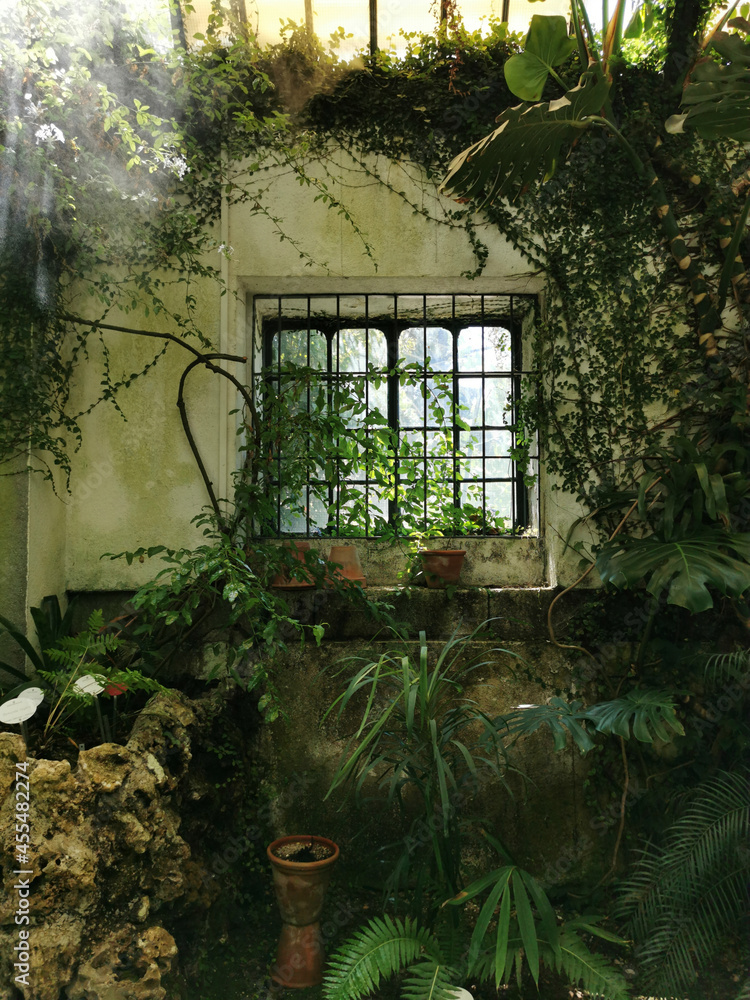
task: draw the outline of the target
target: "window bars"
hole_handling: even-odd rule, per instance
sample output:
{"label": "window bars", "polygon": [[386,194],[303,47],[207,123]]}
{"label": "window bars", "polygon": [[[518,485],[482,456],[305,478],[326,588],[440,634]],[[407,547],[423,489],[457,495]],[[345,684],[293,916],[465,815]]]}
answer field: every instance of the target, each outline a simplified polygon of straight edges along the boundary
{"label": "window bars", "polygon": [[[283,490],[285,477],[295,459],[290,447],[279,441],[270,486],[279,491],[275,524],[263,526],[263,533],[371,537],[390,532],[406,535],[426,532],[434,535],[511,534],[537,523],[528,484],[539,464],[535,441],[525,441],[517,419],[523,383],[532,374],[524,369],[524,342],[528,343],[536,305],[535,297],[519,295],[323,294],[254,297],[254,320],[262,367],[256,387],[260,411],[279,395],[291,369],[308,372],[301,410],[338,407],[345,426],[331,446],[331,462],[312,464],[291,495]],[[525,453],[525,470],[517,461]]]}

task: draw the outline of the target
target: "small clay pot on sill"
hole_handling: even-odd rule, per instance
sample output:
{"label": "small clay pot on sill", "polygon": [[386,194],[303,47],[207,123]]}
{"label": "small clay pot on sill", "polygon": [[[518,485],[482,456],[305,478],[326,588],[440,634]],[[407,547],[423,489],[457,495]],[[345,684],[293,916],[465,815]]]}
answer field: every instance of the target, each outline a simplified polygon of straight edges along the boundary
{"label": "small clay pot on sill", "polygon": [[434,589],[444,589],[449,585],[456,585],[459,579],[466,551],[462,549],[448,549],[444,550],[423,550],[419,552],[424,576],[427,587]]}
{"label": "small clay pot on sill", "polygon": [[322,907],[332,868],[339,856],[339,847],[332,841],[323,837],[308,835],[293,835],[277,839],[267,847],[267,855],[271,863],[276,896],[283,923],[277,951],[276,961],[271,970],[271,978],[285,988],[304,988],[320,984],[323,978],[323,966],[325,959],[320,923]]}
{"label": "small clay pot on sill", "polygon": [[288,576],[289,570],[283,570],[275,575],[271,583],[271,588],[292,591],[315,588],[315,584],[305,566],[305,558],[304,553],[310,550],[310,543],[305,541],[292,541],[284,543],[283,547],[291,551],[296,562],[301,565],[298,571],[295,567]]}
{"label": "small clay pot on sill", "polygon": [[340,581],[360,584],[363,588],[367,586],[366,579],[356,546],[351,545],[333,545],[328,556],[329,562],[338,564],[338,568],[334,571],[333,576]]}

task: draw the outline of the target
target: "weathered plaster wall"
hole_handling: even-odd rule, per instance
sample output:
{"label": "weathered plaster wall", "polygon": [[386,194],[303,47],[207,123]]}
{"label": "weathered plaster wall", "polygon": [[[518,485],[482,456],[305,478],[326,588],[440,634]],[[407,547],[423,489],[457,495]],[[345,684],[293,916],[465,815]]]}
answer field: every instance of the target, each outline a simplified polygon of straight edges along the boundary
{"label": "weathered plaster wall", "polygon": [[[218,258],[230,293],[220,297],[217,287],[206,285],[198,289],[197,320],[220,350],[252,358],[255,350],[250,327],[252,296],[259,293],[322,292],[542,292],[543,280],[498,233],[480,226],[480,237],[491,249],[484,274],[474,281],[462,276],[476,265],[465,231],[433,222],[447,205],[410,165],[375,163],[397,194],[374,182],[340,153],[339,181],[326,179],[333,195],[348,204],[360,233],[340,214],[313,200],[315,193],[279,171],[269,185],[265,203],[270,216],[282,219],[284,232],[300,240],[299,245],[280,239],[270,218],[253,214],[252,204],[225,205],[217,237],[234,248],[230,259]],[[28,556],[30,571],[24,605],[54,591],[131,590],[150,578],[157,567],[149,563],[100,560],[101,554],[161,544],[176,547],[193,544],[201,537],[190,521],[208,501],[181,427],[176,405],[178,380],[188,357],[175,345],[148,376],[137,380],[118,397],[127,422],[110,406],[102,403],[83,419],[84,445],[74,457],[70,496],[60,500],[35,487],[30,495]],[[482,556],[472,542],[466,580],[475,585],[567,584],[577,576],[577,557],[563,556],[561,539],[578,510],[558,494],[551,500],[542,474],[541,524],[545,542],[490,543]],[[192,427],[218,496],[229,496],[236,460],[236,392],[227,381],[198,368],[190,377],[186,397]],[[137,371],[155,355],[159,342],[110,332],[106,335],[114,377]],[[91,343],[91,363],[80,364],[73,402],[84,409],[100,394],[97,344]],[[169,332],[156,317],[110,316],[110,322]],[[374,582],[385,582],[382,561],[368,555]],[[408,203],[421,206],[431,218],[414,212]]]}
{"label": "weathered plaster wall", "polygon": [[[28,515],[28,481],[24,475],[0,476],[0,508],[5,513],[0,519],[0,594],[2,598],[0,613],[15,624],[21,624],[25,621],[26,609],[26,581],[28,565],[27,529]],[[22,659],[14,643],[4,636],[0,636],[0,659],[20,667]]]}

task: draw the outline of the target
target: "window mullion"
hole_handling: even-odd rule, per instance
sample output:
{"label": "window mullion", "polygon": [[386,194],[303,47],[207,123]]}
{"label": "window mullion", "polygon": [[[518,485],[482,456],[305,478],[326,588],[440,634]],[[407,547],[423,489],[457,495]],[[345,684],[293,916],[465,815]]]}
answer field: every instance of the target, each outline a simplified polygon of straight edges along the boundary
{"label": "window mullion", "polygon": [[393,496],[389,501],[389,511],[388,519],[391,524],[396,520],[398,512],[399,494],[399,462],[401,437],[398,390],[399,392],[399,377],[396,369],[399,353],[398,301],[394,295],[394,322],[388,328],[386,332],[387,340],[387,416],[389,427],[393,433],[395,443]]}

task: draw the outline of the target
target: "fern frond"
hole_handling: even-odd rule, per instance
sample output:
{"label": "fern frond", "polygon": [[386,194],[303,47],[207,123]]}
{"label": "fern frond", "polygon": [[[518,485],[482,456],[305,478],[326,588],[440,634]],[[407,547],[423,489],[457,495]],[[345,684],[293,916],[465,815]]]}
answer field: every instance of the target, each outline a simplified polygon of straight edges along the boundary
{"label": "fern frond", "polygon": [[646,984],[657,990],[680,992],[695,979],[696,971],[712,957],[725,932],[741,916],[747,905],[746,888],[750,865],[746,844],[750,833],[750,787],[745,773],[719,773],[704,783],[680,817],[669,829],[663,847],[650,847],[645,850],[625,886],[619,912],[629,918],[629,930],[640,944],[638,951],[640,965]]}
{"label": "fern frond", "polygon": [[627,983],[623,976],[601,955],[591,951],[576,933],[569,929],[563,929],[559,939],[559,951],[554,952],[550,951],[550,959],[554,959],[555,969],[566,976],[571,984],[579,984],[594,997],[602,997],[608,1000],[628,1000],[629,996]]}
{"label": "fern frond", "polygon": [[460,980],[460,976],[458,972],[450,967],[431,960],[426,960],[410,966],[401,988],[401,1000],[454,1000],[454,992],[456,985]]}
{"label": "fern frond", "polygon": [[386,917],[374,918],[338,949],[329,962],[323,986],[323,993],[326,1000],[356,1000],[371,993],[377,989],[381,980],[402,971],[426,955],[432,960],[431,965],[441,964],[442,958],[437,941],[427,928],[418,926],[415,920]]}

